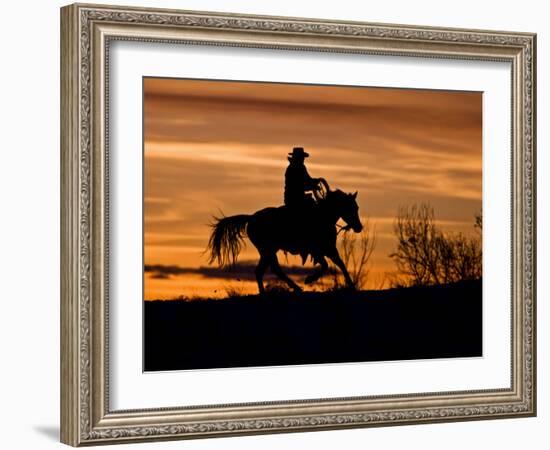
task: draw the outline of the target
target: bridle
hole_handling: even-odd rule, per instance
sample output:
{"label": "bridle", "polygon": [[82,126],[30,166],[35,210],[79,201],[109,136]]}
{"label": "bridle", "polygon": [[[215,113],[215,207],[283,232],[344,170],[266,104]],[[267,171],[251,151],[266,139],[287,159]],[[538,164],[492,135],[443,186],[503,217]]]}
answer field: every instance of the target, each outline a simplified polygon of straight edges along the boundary
{"label": "bridle", "polygon": [[[313,192],[314,197],[317,203],[326,200],[328,194],[331,190],[329,185],[325,178],[319,178],[319,183],[322,185],[323,189],[315,190]],[[342,232],[346,232],[352,229],[351,225],[347,224],[345,225],[341,225],[335,224],[338,229],[337,236]]]}

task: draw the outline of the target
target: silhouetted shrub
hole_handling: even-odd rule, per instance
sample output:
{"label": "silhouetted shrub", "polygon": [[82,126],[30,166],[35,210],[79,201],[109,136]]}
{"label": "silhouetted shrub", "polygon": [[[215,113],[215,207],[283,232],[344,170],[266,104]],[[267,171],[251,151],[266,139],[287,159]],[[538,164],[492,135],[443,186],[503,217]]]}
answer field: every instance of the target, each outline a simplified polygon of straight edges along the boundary
{"label": "silhouetted shrub", "polygon": [[[358,289],[364,289],[368,281],[370,270],[370,266],[369,262],[376,245],[376,232],[375,227],[370,225],[368,219],[364,221],[362,231],[358,234],[347,231],[341,232],[338,238],[337,246],[339,253],[347,268],[355,288]],[[334,270],[332,280],[333,284],[332,289],[339,289],[346,286],[345,280],[340,272]]]}
{"label": "silhouetted shrub", "polygon": [[[467,236],[462,233],[443,232],[436,226],[433,208],[427,204],[422,204],[400,208],[394,224],[394,232],[397,238],[397,250],[389,256],[394,259],[399,273],[404,277],[406,285],[421,285],[444,284],[458,281],[480,279],[482,275],[482,258],[481,233],[477,236]],[[481,213],[475,217],[475,226],[480,232],[482,225]]]}

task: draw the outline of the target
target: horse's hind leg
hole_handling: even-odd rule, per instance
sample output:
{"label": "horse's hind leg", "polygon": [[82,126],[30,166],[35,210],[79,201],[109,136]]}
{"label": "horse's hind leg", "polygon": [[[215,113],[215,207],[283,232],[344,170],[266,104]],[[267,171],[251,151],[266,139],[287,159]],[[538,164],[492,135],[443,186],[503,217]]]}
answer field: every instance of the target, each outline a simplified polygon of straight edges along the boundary
{"label": "horse's hind leg", "polygon": [[264,294],[263,277],[267,268],[268,267],[270,262],[268,257],[262,256],[261,256],[258,264],[255,270],[255,274],[260,294]]}
{"label": "horse's hind leg", "polygon": [[311,284],[315,282],[321,278],[326,270],[328,269],[328,265],[324,257],[319,257],[318,261],[321,267],[316,270],[316,271],[306,277],[305,282],[307,284]]}
{"label": "horse's hind leg", "polygon": [[303,290],[291,279],[285,274],[279,264],[276,254],[273,254],[270,259],[271,268],[276,275],[281,279],[286,282],[289,286],[291,288],[297,293]]}

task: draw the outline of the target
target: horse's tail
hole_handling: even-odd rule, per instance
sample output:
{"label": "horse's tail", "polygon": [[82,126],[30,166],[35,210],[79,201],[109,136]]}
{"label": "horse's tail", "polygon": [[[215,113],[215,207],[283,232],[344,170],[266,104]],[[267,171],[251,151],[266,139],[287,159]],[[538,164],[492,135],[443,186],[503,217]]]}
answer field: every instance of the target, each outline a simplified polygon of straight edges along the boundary
{"label": "horse's tail", "polygon": [[210,258],[209,263],[217,262],[219,266],[226,266],[235,264],[238,256],[243,245],[247,226],[251,215],[237,215],[228,217],[215,218],[215,222],[212,226],[213,230],[208,243],[207,251],[210,251]]}

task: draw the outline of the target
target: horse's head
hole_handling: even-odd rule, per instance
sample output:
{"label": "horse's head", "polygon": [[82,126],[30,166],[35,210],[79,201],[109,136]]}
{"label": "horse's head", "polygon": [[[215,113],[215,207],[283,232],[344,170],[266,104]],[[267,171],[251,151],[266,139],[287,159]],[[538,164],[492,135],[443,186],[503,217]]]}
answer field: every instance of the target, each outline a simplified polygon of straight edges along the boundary
{"label": "horse's head", "polygon": [[360,220],[359,213],[358,214],[359,208],[356,200],[357,196],[357,192],[351,194],[345,193],[340,190],[330,191],[328,196],[333,206],[335,213],[346,222],[346,223],[353,231],[357,233],[361,232],[363,227]]}

